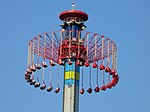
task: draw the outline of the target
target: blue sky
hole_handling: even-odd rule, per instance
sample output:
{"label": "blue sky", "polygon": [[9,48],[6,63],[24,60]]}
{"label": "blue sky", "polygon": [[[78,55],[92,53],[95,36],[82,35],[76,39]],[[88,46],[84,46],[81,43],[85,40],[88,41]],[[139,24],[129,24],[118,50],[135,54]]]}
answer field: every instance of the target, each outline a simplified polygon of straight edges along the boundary
{"label": "blue sky", "polygon": [[[150,1],[148,0],[101,0],[75,0],[77,5],[77,9],[82,10],[89,14],[89,20],[85,24],[88,26],[86,30],[97,33],[102,34],[114,40],[118,47],[118,69],[120,77],[120,81],[118,85],[111,90],[97,94],[84,94],[82,97],[80,94],[80,112],[89,112],[93,111],[100,112],[150,112],[150,72],[149,74],[150,54],[149,46],[150,38]],[[49,93],[35,89],[27,84],[24,80],[24,72],[26,68],[27,50],[27,42],[35,36],[44,32],[49,32],[54,30],[60,30],[59,26],[61,22],[58,17],[59,13],[63,11],[71,8],[71,0],[9,0],[0,0],[0,64],[0,112],[43,112],[62,112],[62,92],[57,95],[53,93]],[[62,78],[60,80],[62,83]]]}

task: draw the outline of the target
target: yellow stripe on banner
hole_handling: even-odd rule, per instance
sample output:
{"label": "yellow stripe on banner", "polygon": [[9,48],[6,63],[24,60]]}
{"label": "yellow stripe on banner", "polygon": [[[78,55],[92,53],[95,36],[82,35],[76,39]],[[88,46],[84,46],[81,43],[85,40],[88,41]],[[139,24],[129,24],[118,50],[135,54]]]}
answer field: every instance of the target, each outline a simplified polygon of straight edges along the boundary
{"label": "yellow stripe on banner", "polygon": [[[75,72],[73,71],[68,71],[66,72],[65,73],[65,80],[71,79],[75,79]],[[79,80],[79,74],[80,73],[76,72],[76,80]]]}

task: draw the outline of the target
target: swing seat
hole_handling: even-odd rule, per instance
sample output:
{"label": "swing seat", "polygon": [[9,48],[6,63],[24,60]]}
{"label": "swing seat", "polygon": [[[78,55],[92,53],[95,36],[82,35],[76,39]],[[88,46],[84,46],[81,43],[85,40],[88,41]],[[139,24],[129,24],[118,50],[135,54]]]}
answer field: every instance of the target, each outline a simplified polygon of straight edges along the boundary
{"label": "swing seat", "polygon": [[93,68],[97,68],[98,67],[97,63],[93,63]]}
{"label": "swing seat", "polygon": [[27,80],[30,82],[32,82],[33,79],[31,78]]}
{"label": "swing seat", "polygon": [[29,83],[33,81],[32,80],[34,79],[31,78],[27,79],[27,83],[28,81]]}
{"label": "swing seat", "polygon": [[110,88],[112,88],[112,84],[110,83],[109,82],[106,86],[106,88],[112,89]]}
{"label": "swing seat", "polygon": [[115,87],[117,83],[115,81],[113,84],[113,87]]}
{"label": "swing seat", "polygon": [[116,76],[115,78],[112,79],[112,82],[116,82],[117,80]]}
{"label": "swing seat", "polygon": [[44,90],[46,87],[46,85],[44,84],[39,88],[42,90]]}
{"label": "swing seat", "polygon": [[78,59],[77,64],[79,67],[80,65],[80,61]]}
{"label": "swing seat", "polygon": [[115,76],[117,78],[119,78],[118,73],[116,71]]}
{"label": "swing seat", "polygon": [[24,79],[27,80],[29,78],[25,75],[24,74]]}
{"label": "swing seat", "polygon": [[80,94],[84,94],[84,89],[83,87],[80,91]]}
{"label": "swing seat", "polygon": [[73,63],[69,60],[68,63],[70,65]]}
{"label": "swing seat", "polygon": [[34,85],[35,88],[40,87],[40,82],[36,82]]}
{"label": "swing seat", "polygon": [[115,75],[116,73],[116,71],[114,70],[112,70],[112,75]]}
{"label": "swing seat", "polygon": [[58,64],[63,66],[64,64],[61,59],[59,59]]}
{"label": "swing seat", "polygon": [[31,68],[30,68],[32,72],[35,72],[36,71],[36,67],[35,66],[31,66]]}
{"label": "swing seat", "polygon": [[78,66],[82,66],[82,61],[81,63],[78,59],[77,64]]}
{"label": "swing seat", "polygon": [[30,79],[30,75],[26,74],[25,75],[25,80]]}
{"label": "swing seat", "polygon": [[92,88],[90,88],[86,91],[90,94],[92,93]]}
{"label": "swing seat", "polygon": [[118,74],[116,72],[115,75],[113,73],[112,77],[114,78],[118,78]]}
{"label": "swing seat", "polygon": [[31,77],[29,81],[31,83],[33,80]]}
{"label": "swing seat", "polygon": [[40,70],[41,69],[40,64],[37,63],[36,65],[36,69]]}
{"label": "swing seat", "polygon": [[115,86],[116,86],[117,79],[115,78],[113,78],[112,83],[113,88]]}
{"label": "swing seat", "polygon": [[110,69],[109,74],[112,75],[112,71]]}
{"label": "swing seat", "polygon": [[111,83],[110,81],[111,88],[114,84],[114,82],[113,81]]}
{"label": "swing seat", "polygon": [[42,67],[46,68],[47,67],[49,66],[46,64],[47,63],[43,61],[42,63]]}
{"label": "swing seat", "polygon": [[106,91],[106,86],[104,84],[101,88],[101,90]]}
{"label": "swing seat", "polygon": [[97,87],[96,86],[94,90],[96,94],[98,92],[100,91],[100,90],[98,86]]}
{"label": "swing seat", "polygon": [[102,63],[99,67],[100,70],[105,70],[105,67]]}
{"label": "swing seat", "polygon": [[32,71],[29,69],[26,70],[27,74],[32,74]]}
{"label": "swing seat", "polygon": [[116,83],[117,85],[119,81],[119,78],[117,78]]}
{"label": "swing seat", "polygon": [[85,65],[86,68],[87,66],[88,68],[89,64],[86,60]]}
{"label": "swing seat", "polygon": [[117,77],[117,80],[116,85],[119,81],[119,77]]}
{"label": "swing seat", "polygon": [[106,72],[106,73],[111,71],[112,70],[108,67],[107,66],[105,70]]}
{"label": "swing seat", "polygon": [[51,66],[55,66],[55,63],[51,60],[50,59],[50,64]]}
{"label": "swing seat", "polygon": [[26,81],[29,82],[30,76],[31,75],[26,75],[24,76]]}
{"label": "swing seat", "polygon": [[49,92],[52,91],[53,87],[51,86],[47,88],[48,93]]}
{"label": "swing seat", "polygon": [[29,80],[31,79],[28,79],[25,81],[30,82]]}
{"label": "swing seat", "polygon": [[55,93],[59,93],[60,90],[59,86],[55,91]]}
{"label": "swing seat", "polygon": [[25,76],[29,74],[27,73],[26,71],[24,74]]}
{"label": "swing seat", "polygon": [[33,85],[37,82],[33,79],[31,83],[30,81],[30,85]]}
{"label": "swing seat", "polygon": [[54,63],[50,63],[51,66],[55,66],[55,64]]}

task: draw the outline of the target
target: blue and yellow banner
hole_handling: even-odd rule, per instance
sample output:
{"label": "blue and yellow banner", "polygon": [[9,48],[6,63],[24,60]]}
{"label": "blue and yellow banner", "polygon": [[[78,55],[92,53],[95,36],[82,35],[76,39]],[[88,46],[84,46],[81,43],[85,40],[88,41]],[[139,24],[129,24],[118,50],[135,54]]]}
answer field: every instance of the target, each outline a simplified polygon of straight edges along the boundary
{"label": "blue and yellow banner", "polygon": [[64,81],[65,79],[65,85],[69,85],[68,86],[72,85],[76,83],[76,86],[79,86],[80,72],[80,67],[78,66],[76,66],[75,61],[72,61],[72,63],[70,66],[67,61],[65,64],[65,69],[64,73],[65,71],[64,76],[65,74],[64,79],[65,77]]}

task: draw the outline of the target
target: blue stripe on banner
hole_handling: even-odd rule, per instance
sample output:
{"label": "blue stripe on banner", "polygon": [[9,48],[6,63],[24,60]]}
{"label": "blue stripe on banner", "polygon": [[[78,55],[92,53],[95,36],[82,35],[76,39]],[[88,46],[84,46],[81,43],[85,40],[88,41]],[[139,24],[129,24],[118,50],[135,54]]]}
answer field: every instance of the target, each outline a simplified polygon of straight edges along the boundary
{"label": "blue stripe on banner", "polygon": [[[65,80],[65,85],[68,85],[69,86],[74,84],[74,80],[72,79],[67,79],[69,80]],[[79,80],[76,80],[76,85],[79,86]]]}
{"label": "blue stripe on banner", "polygon": [[[75,69],[75,62],[72,61],[72,64],[70,66],[66,61],[65,66],[65,72],[68,71],[74,71]],[[80,67],[78,66],[76,66],[76,72],[80,73]]]}
{"label": "blue stripe on banner", "polygon": [[70,66],[66,61],[65,66],[65,71],[74,71],[75,69],[75,62],[72,62],[72,64]]}

